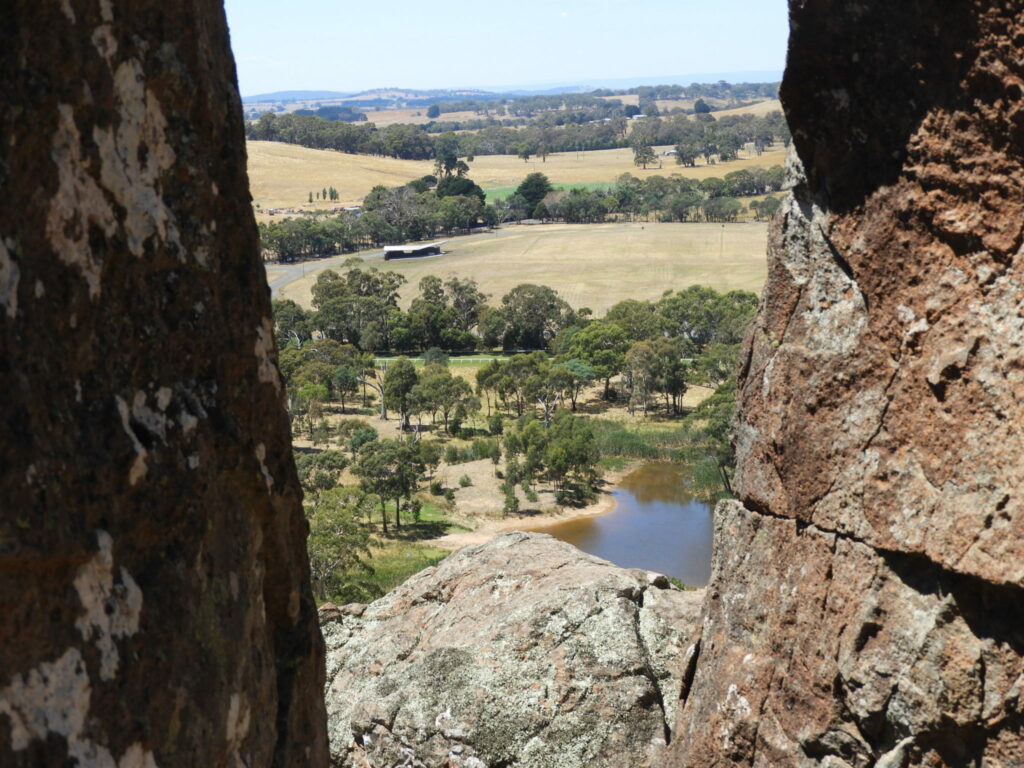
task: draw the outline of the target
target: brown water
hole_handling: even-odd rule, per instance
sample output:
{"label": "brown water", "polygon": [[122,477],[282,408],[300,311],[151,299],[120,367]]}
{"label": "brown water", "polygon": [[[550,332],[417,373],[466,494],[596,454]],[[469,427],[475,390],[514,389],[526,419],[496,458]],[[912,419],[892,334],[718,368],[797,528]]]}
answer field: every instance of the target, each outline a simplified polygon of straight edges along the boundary
{"label": "brown water", "polygon": [[684,468],[677,465],[658,463],[643,466],[625,477],[613,492],[616,500],[615,510],[605,515],[569,521],[537,529],[574,545],[586,552],[608,560],[622,567],[647,569],[675,577],[690,586],[705,586],[709,578],[712,535],[711,504],[693,498],[687,488],[687,476]]}

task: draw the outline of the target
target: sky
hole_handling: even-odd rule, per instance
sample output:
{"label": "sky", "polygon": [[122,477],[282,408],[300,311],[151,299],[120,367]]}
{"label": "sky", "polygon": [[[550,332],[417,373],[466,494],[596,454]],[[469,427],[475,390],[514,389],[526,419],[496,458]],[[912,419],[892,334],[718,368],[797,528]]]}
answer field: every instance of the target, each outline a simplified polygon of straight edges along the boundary
{"label": "sky", "polygon": [[787,0],[516,0],[506,3],[489,0],[303,0],[294,3],[266,0],[225,0],[242,96],[285,90],[324,90],[355,92],[379,87],[432,88],[505,88],[569,84],[581,81],[784,69],[787,33]]}

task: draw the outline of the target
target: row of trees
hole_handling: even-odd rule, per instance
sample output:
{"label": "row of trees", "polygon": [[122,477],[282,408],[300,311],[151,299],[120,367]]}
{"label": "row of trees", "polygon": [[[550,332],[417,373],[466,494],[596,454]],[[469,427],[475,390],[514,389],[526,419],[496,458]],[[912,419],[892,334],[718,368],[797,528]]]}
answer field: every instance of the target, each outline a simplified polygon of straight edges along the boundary
{"label": "row of trees", "polygon": [[[579,188],[562,191],[549,190],[539,201],[522,193],[522,187],[507,200],[497,205],[499,217],[557,219],[570,223],[600,223],[613,214],[625,215],[631,220],[684,221],[734,221],[743,212],[743,206],[735,197],[762,195],[780,190],[784,176],[781,166],[769,168],[754,168],[731,172],[723,178],[711,177],[699,181],[674,174],[669,176],[649,176],[642,179],[624,173],[610,189],[594,190]],[[777,209],[779,201],[776,197],[752,203],[751,209],[758,219],[770,217]],[[532,188],[542,188],[544,184],[537,182]],[[529,175],[529,180],[542,174]]]}
{"label": "row of trees", "polygon": [[496,307],[489,306],[473,279],[451,278],[445,282],[431,275],[420,280],[419,293],[406,312],[398,307],[398,292],[406,279],[397,273],[351,266],[344,274],[331,270],[322,271],[313,287],[313,311],[306,311],[290,300],[274,301],[279,345],[302,346],[314,339],[327,339],[352,346],[360,351],[401,353],[438,347],[447,350],[471,350],[476,348],[543,349],[559,331],[575,322],[577,313],[549,287],[523,284],[511,289]]}
{"label": "row of trees", "polygon": [[[379,394],[383,415],[388,407],[398,411],[404,423],[417,414],[441,419],[449,432],[451,418],[460,420],[480,407],[479,396],[489,410],[498,402],[521,417],[528,406],[537,407],[547,423],[556,404],[575,406],[580,392],[596,381],[603,383],[605,397],[612,397],[611,380],[620,375],[630,402],[646,411],[655,400],[663,401],[666,411],[678,414],[687,379],[695,375],[715,386],[724,382],[732,361],[726,349],[737,344],[757,304],[753,294],[736,291],[723,294],[697,286],[666,295],[656,302],[627,300],[614,305],[602,320],[593,319],[588,310],[575,311],[549,287],[524,284],[513,289],[493,308],[472,280],[423,278],[419,294],[406,313],[397,306],[398,291],[405,281],[398,273],[352,268],[344,276],[327,269],[313,287],[314,311],[308,312],[289,300],[273,302],[283,373],[292,384],[293,412],[306,415],[311,401],[344,401],[368,386]],[[494,348],[548,350],[554,358],[541,351],[490,362],[480,370],[475,393],[443,367],[429,365],[419,374],[409,361],[398,358],[381,373],[373,364],[373,353],[441,349],[454,350]]]}
{"label": "row of trees", "polygon": [[312,115],[266,113],[257,120],[247,123],[246,134],[248,139],[286,142],[313,148],[418,160],[431,159],[441,155],[446,147],[455,146],[459,157],[500,154],[545,158],[550,153],[620,148],[636,142],[638,134],[649,145],[680,145],[686,158],[704,156],[708,160],[729,161],[748,142],[759,151],[778,139],[788,144],[790,136],[781,112],[774,112],[761,118],[752,115],[728,116],[717,121],[710,114],[676,115],[665,119],[654,117],[632,122],[623,117],[611,117],[576,123],[570,119],[576,112],[546,113],[521,127],[489,122],[477,130],[454,133],[449,126],[444,132],[432,136],[425,127],[408,124],[393,124],[378,129],[375,124],[331,121]]}
{"label": "row of trees", "polygon": [[[471,229],[530,218],[555,219],[571,223],[600,223],[617,214],[633,220],[734,222],[745,209],[737,197],[761,195],[779,190],[783,182],[783,168],[778,167],[743,169],[726,174],[724,178],[712,177],[698,181],[677,175],[640,178],[625,173],[607,190],[570,189],[556,191],[543,173],[531,173],[510,197],[485,205],[483,190],[464,175],[427,176],[399,188],[374,187],[364,200],[362,213],[315,213],[259,224],[263,255],[284,262],[350,252],[391,243],[403,243]],[[757,219],[772,217],[780,202],[772,197],[749,204]]]}

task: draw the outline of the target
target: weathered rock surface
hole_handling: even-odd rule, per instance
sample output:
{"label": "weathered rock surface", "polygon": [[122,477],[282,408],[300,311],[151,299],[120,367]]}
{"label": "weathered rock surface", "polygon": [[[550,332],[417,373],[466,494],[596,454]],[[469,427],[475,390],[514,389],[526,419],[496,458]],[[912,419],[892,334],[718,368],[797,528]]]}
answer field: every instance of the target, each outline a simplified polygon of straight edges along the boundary
{"label": "weathered rock surface", "polygon": [[769,279],[741,371],[737,485],[740,501],[718,507],[714,575],[707,591],[702,635],[691,651],[672,766],[1024,766],[1024,617],[1024,461],[1024,58],[1024,3],[791,0],[791,47],[782,96],[794,137],[793,192],[769,239]]}
{"label": "weathered rock surface", "polygon": [[326,765],[322,643],[308,581],[305,533],[275,358],[269,300],[248,193],[241,112],[223,10],[215,0],[180,3],[134,0],[28,2],[4,3],[0,32],[0,615],[0,766],[110,768]]}
{"label": "weathered rock surface", "polygon": [[663,576],[618,568],[544,534],[510,533],[458,552],[371,605],[321,609],[321,621],[327,647],[327,702],[332,760],[343,766],[441,766],[529,768],[638,768],[663,765],[680,682],[674,673],[688,633],[693,629],[702,594],[673,589]]}

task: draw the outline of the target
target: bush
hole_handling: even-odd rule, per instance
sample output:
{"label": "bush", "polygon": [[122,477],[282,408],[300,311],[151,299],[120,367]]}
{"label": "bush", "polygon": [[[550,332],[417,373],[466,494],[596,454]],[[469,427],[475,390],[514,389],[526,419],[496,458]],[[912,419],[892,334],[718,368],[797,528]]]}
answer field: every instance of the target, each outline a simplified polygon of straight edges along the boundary
{"label": "bush", "polygon": [[503,434],[503,417],[498,413],[494,413],[488,421],[488,430],[492,436],[497,436]]}
{"label": "bush", "polygon": [[378,439],[378,434],[377,430],[370,426],[365,424],[353,431],[349,439],[349,448],[353,455],[357,453],[363,445],[374,441]]}
{"label": "bush", "polygon": [[447,367],[449,363],[449,357],[444,351],[437,347],[431,347],[424,352],[423,357],[423,361],[424,365],[428,365],[435,364]]}
{"label": "bush", "polygon": [[444,492],[444,498],[450,502],[454,502],[455,498],[454,490],[450,489],[446,489]]}
{"label": "bush", "polygon": [[460,463],[463,461],[461,452],[459,450],[456,446],[448,446],[445,451],[444,458],[445,463],[450,464],[450,465]]}
{"label": "bush", "polygon": [[528,489],[525,494],[527,500],[532,503],[536,503],[538,500],[538,494],[532,489]]}
{"label": "bush", "polygon": [[429,484],[429,489],[431,494],[436,496],[440,496],[444,494],[444,488],[442,482],[439,480],[434,480]]}
{"label": "bush", "polygon": [[458,480],[460,487],[464,488],[468,487],[472,485],[472,480],[467,474],[463,474]]}
{"label": "bush", "polygon": [[500,459],[501,451],[498,441],[484,438],[478,438],[473,441],[471,449],[473,460],[489,458],[496,462]]}

